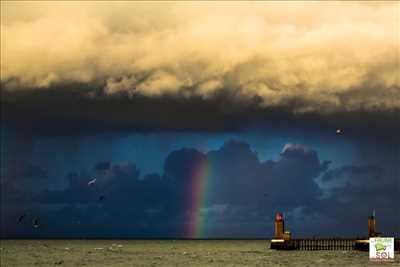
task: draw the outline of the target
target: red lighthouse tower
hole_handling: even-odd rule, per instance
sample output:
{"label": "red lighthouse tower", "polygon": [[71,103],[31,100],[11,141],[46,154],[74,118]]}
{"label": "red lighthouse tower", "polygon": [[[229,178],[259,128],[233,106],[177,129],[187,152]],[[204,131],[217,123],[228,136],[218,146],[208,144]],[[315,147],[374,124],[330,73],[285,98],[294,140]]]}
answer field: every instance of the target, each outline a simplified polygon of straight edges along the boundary
{"label": "red lighthouse tower", "polygon": [[284,223],[283,214],[278,212],[275,217],[275,239],[283,239],[284,235]]}

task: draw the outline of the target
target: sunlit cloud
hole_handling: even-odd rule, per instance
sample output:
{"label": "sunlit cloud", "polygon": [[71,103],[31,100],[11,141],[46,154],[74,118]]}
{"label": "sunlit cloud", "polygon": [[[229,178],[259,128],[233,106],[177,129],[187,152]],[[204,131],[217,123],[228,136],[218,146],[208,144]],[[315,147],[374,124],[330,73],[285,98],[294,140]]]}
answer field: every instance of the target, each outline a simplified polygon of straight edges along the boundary
{"label": "sunlit cloud", "polygon": [[160,97],[166,95],[189,97],[213,98],[215,94],[223,90],[244,101],[257,98],[261,107],[273,107],[286,106],[294,100],[299,104],[292,108],[294,112],[320,111],[327,112],[377,109],[391,110],[400,108],[400,78],[399,57],[400,53],[399,12],[400,4],[396,2],[380,3],[314,2],[215,2],[120,2],[116,3],[62,2],[2,2],[1,31],[1,82],[8,91],[43,88],[48,88],[67,83],[101,84],[105,95],[126,94],[130,96],[141,95],[149,97]]}

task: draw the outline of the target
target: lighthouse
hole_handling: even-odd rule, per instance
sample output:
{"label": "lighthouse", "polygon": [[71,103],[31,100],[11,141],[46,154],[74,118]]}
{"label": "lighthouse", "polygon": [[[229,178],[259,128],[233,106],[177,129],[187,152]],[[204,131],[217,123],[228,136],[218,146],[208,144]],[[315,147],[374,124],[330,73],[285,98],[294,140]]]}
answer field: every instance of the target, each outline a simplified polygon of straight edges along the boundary
{"label": "lighthouse", "polygon": [[275,239],[283,239],[284,235],[284,223],[283,214],[278,212],[275,217]]}
{"label": "lighthouse", "polygon": [[375,217],[375,212],[374,210],[373,214],[368,217],[368,237],[374,237],[376,236],[375,227],[375,222],[376,224]]}

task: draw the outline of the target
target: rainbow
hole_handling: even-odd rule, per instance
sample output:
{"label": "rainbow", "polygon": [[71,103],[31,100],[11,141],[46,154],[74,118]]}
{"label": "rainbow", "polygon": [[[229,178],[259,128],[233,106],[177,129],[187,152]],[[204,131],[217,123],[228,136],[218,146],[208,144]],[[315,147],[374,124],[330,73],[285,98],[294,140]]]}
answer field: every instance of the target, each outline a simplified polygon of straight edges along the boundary
{"label": "rainbow", "polygon": [[207,204],[208,195],[210,191],[211,163],[207,156],[198,160],[195,165],[190,176],[190,187],[188,191],[189,206],[187,210],[188,210],[189,214],[188,222],[185,237],[191,239],[200,238],[204,235],[205,229],[205,218],[201,216],[201,208],[206,206]]}

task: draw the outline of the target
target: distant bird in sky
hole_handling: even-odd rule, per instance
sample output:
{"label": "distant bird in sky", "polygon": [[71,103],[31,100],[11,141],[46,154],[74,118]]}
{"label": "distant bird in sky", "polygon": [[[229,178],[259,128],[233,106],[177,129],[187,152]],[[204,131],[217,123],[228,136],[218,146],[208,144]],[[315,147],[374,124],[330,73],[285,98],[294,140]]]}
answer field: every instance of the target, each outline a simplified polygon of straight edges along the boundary
{"label": "distant bird in sky", "polygon": [[337,129],[336,130],[336,134],[342,134],[343,132],[343,130],[339,128]]}
{"label": "distant bird in sky", "polygon": [[88,182],[88,184],[89,186],[95,184],[95,183],[97,179],[95,178],[91,180]]}
{"label": "distant bird in sky", "polygon": [[25,217],[25,214],[24,214],[20,216],[19,215],[18,222],[19,223],[21,223]]}

